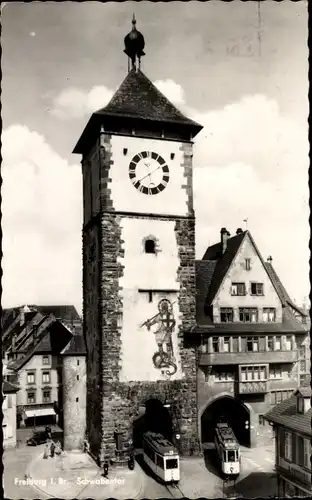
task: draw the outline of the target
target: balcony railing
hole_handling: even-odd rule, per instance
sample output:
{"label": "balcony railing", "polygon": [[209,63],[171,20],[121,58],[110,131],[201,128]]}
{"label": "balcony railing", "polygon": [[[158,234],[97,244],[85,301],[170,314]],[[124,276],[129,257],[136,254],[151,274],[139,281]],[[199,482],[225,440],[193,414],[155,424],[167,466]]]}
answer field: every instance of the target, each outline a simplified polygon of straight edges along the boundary
{"label": "balcony railing", "polygon": [[199,365],[203,366],[208,365],[233,365],[253,363],[295,363],[298,359],[298,352],[294,351],[265,351],[261,352],[230,352],[226,353],[222,352],[216,353],[207,353],[199,352]]}
{"label": "balcony railing", "polygon": [[267,380],[265,381],[256,381],[238,382],[237,387],[238,385],[238,393],[241,394],[252,394],[259,393],[257,394],[266,393],[269,391],[269,385]]}

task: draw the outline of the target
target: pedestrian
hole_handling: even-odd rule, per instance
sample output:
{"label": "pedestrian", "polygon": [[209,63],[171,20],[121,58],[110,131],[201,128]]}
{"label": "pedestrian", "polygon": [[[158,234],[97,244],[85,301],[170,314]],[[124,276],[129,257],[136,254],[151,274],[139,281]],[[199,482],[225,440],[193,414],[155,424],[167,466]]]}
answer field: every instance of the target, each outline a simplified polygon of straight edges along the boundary
{"label": "pedestrian", "polygon": [[52,459],[54,456],[56,446],[55,445],[54,441],[52,441],[50,448],[50,455]]}
{"label": "pedestrian", "polygon": [[43,458],[46,459],[48,459],[49,455],[49,443],[46,443],[44,450]]}

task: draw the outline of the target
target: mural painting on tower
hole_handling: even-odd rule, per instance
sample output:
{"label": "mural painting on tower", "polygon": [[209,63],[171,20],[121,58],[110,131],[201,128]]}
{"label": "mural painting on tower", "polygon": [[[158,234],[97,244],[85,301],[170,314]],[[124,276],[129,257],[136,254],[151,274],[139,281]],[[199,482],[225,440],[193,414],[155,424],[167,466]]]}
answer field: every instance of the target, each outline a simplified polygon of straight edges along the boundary
{"label": "mural painting on tower", "polygon": [[148,331],[151,331],[151,327],[156,325],[156,329],[152,330],[154,334],[158,350],[153,357],[153,363],[156,369],[165,369],[165,373],[169,378],[177,372],[177,368],[176,361],[173,350],[172,334],[176,324],[173,314],[173,308],[171,302],[167,299],[161,299],[158,304],[158,313],[151,318],[146,320],[140,327],[146,327]]}

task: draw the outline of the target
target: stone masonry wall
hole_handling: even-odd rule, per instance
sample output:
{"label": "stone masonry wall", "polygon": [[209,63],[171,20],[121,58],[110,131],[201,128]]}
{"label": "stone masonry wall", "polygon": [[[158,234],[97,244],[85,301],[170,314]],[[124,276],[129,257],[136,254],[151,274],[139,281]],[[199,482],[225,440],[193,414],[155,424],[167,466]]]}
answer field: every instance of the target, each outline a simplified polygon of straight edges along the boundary
{"label": "stone masonry wall", "polygon": [[138,415],[138,409],[147,399],[156,398],[163,402],[165,398],[176,402],[176,410],[181,438],[180,443],[181,453],[187,455],[199,453],[199,447],[197,427],[197,399],[195,350],[185,345],[185,332],[195,324],[195,221],[191,219],[177,219],[175,228],[180,260],[180,265],[177,275],[177,281],[179,285],[179,307],[181,318],[181,325],[178,334],[179,348],[184,379],[175,381],[141,382],[120,383],[119,378],[121,347],[120,333],[121,335],[122,305],[120,294],[119,280],[123,272],[122,262],[123,252],[123,244],[120,223],[120,216],[113,213],[102,214],[101,226],[102,230],[101,308],[102,340],[101,348],[103,369],[102,374],[103,399],[102,416],[102,446],[99,461],[102,465],[105,459],[112,458],[115,449],[114,430],[123,430],[125,438],[131,438],[133,422]]}

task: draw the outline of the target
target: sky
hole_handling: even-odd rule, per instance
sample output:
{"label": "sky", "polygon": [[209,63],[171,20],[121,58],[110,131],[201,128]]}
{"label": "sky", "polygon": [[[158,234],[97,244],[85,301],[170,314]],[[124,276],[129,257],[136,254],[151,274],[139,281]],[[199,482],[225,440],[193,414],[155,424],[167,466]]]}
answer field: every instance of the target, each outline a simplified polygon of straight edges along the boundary
{"label": "sky", "polygon": [[82,308],[82,194],[81,157],[71,153],[91,114],[105,105],[127,75],[127,58],[123,52],[125,35],[130,31],[133,11],[137,19],[137,29],[144,34],[146,55],[142,60],[142,70],[181,111],[204,126],[194,141],[194,190],[196,217],[196,256],[200,259],[208,245],[218,242],[223,225],[233,234],[241,227],[250,231],[264,259],[271,255],[274,266],[290,296],[300,305],[307,300],[310,290],[309,276],[308,135],[308,91],[307,2],[242,2],[238,0],[228,3],[213,0],[209,2],[131,2],[119,3],[81,2],[54,2],[7,3],[2,10],[2,208],[3,252],[2,307],[10,307],[28,303],[47,304],[74,304],[80,313]]}

